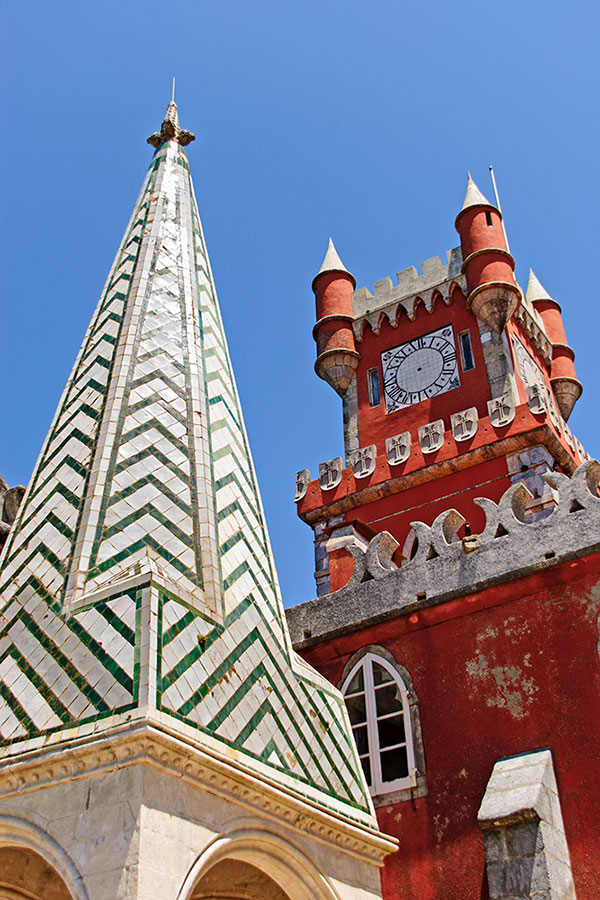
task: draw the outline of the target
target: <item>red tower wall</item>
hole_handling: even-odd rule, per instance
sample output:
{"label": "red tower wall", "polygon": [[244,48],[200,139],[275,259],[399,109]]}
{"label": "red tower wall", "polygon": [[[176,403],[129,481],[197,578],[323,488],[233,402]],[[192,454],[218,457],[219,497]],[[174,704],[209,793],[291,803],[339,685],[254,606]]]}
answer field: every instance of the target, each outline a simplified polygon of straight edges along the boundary
{"label": "red tower wall", "polygon": [[350,655],[366,645],[385,647],[410,674],[419,703],[428,788],[427,796],[387,803],[383,794],[376,812],[381,829],[400,837],[400,850],[386,860],[382,877],[384,900],[488,900],[482,838],[477,825],[477,813],[496,759],[548,746],[552,750],[578,900],[597,900],[600,875],[600,778],[600,667],[597,648],[600,605],[600,554],[596,554],[428,608],[355,630],[300,651],[306,660],[337,685]]}
{"label": "red tower wall", "polygon": [[[596,900],[600,878],[600,777],[600,667],[597,641],[600,606],[600,551],[588,534],[583,557],[574,550],[568,562],[551,562],[563,545],[538,547],[540,531],[530,531],[511,545],[496,544],[510,532],[495,529],[512,498],[504,497],[502,510],[492,506],[490,520],[474,501],[481,496],[498,504],[510,485],[523,480],[535,497],[511,512],[514,520],[544,522],[557,500],[543,476],[571,474],[587,456],[547,398],[563,377],[562,415],[575,398],[573,352],[568,348],[558,305],[548,298],[523,302],[499,214],[470,183],[466,198],[478,201],[456,217],[462,247],[448,253],[445,267],[437,258],[398,274],[397,284],[386,278],[353,294],[353,322],[347,311],[350,274],[336,296],[332,275],[317,277],[318,352],[329,347],[329,329],[338,327],[355,340],[354,378],[343,391],[347,462],[340,474],[337,459],[323,469],[323,480],[299,481],[298,514],[316,530],[318,599],[288,613],[302,655],[337,686],[356,652],[379,647],[408,673],[418,701],[425,760],[426,787],[417,775],[405,792],[376,797],[379,826],[400,839],[400,850],[386,861],[382,877],[384,900],[489,900],[483,843],[476,816],[498,758],[551,747],[578,900]],[[387,412],[381,353],[448,326],[453,330],[460,384],[425,399]],[[412,444],[402,463],[386,452],[386,440],[409,431]],[[419,441],[419,428],[442,419],[443,441],[436,450]],[[442,537],[427,525],[452,508],[467,521],[455,534],[456,516]],[[476,408],[477,428],[468,439],[452,423],[452,415]],[[430,388],[406,388],[390,363],[392,397],[421,397]],[[402,568],[412,523],[424,543],[410,565]],[[475,366],[464,365],[458,338],[468,331]],[[381,398],[376,405],[368,380],[374,369],[378,373]],[[400,545],[390,560],[394,542],[374,536],[388,531]],[[571,502],[568,512],[587,509],[584,505]],[[568,527],[563,513],[551,519]],[[531,545],[534,556],[518,556]],[[450,556],[457,567],[444,568]],[[481,573],[491,559],[486,581]]]}
{"label": "red tower wall", "polygon": [[[459,289],[455,289],[453,302],[448,305],[440,298],[435,302],[432,313],[428,312],[423,304],[418,304],[414,321],[402,313],[397,327],[393,328],[387,319],[383,319],[379,334],[374,334],[370,328],[366,328],[359,346],[361,357],[357,370],[358,413],[361,447],[375,442],[379,452],[385,453],[385,438],[410,429],[413,441],[417,441],[417,426],[441,417],[448,420],[451,413],[476,404],[480,416],[487,416],[486,397],[488,393],[488,381],[476,317],[467,309],[465,297]],[[453,326],[456,340],[460,332],[469,330],[476,368],[463,372],[459,361],[461,386],[457,388],[391,413],[386,413],[384,397],[378,406],[370,407],[366,374],[369,369],[377,368],[381,380],[381,352],[449,324]]]}

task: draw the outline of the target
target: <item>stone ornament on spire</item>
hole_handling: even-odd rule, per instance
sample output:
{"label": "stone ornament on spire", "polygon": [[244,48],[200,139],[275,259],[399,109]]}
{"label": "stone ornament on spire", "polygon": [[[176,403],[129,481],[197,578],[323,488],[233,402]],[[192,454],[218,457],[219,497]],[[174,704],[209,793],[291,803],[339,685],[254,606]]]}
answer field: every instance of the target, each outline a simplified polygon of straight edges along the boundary
{"label": "stone ornament on spire", "polygon": [[190,143],[195,140],[195,134],[187,130],[181,129],[179,125],[177,106],[175,102],[171,101],[168,106],[166,114],[162,124],[160,132],[155,132],[146,139],[148,143],[157,148],[166,141],[173,140],[183,146],[187,146]]}

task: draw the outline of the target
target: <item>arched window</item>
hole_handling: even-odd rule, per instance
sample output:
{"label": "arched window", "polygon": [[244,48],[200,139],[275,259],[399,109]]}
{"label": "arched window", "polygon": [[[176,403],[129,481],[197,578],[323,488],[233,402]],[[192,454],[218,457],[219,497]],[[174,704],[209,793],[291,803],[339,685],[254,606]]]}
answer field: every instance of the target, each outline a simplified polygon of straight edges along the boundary
{"label": "arched window", "polygon": [[375,654],[368,652],[354,665],[341,686],[363,770],[371,793],[375,795],[414,787],[417,783],[414,742],[409,703],[409,692],[400,674],[389,661]]}

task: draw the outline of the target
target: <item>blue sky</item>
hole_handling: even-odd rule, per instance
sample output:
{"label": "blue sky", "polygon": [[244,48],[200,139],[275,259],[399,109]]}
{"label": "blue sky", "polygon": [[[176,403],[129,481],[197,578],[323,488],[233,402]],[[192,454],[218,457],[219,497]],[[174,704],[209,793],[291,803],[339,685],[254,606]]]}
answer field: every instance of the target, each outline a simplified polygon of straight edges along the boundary
{"label": "blue sky", "polygon": [[198,135],[189,156],[286,605],[314,597],[312,533],[294,514],[294,472],[343,453],[341,402],[314,374],[314,303],[310,285],[332,234],[344,262],[363,286],[457,245],[454,218],[462,202],[468,168],[489,197],[488,164],[494,164],[518,279],[526,284],[529,265],[561,306],[584,392],[569,422],[592,456],[600,454],[599,394],[596,359],[600,321],[597,276],[599,229],[598,4],[506,0],[502,3],[378,0],[255,0],[179,0],[178,4],[144,0],[2,3],[2,327],[0,333],[0,472],[11,485],[28,480],[152,155],[145,136],[159,128],[175,74],[181,124]]}

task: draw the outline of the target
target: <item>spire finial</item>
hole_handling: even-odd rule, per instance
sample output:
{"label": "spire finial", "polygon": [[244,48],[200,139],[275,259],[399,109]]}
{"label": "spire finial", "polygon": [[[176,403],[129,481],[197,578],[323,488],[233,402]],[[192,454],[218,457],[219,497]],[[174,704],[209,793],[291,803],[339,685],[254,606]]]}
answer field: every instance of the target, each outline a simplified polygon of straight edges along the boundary
{"label": "spire finial", "polygon": [[172,89],[172,99],[167,108],[166,114],[161,127],[161,131],[154,133],[147,138],[147,142],[153,146],[158,148],[166,141],[173,140],[183,146],[187,146],[191,141],[195,140],[195,134],[189,131],[180,128],[179,124],[177,106],[174,100],[175,82],[175,78],[173,78]]}

